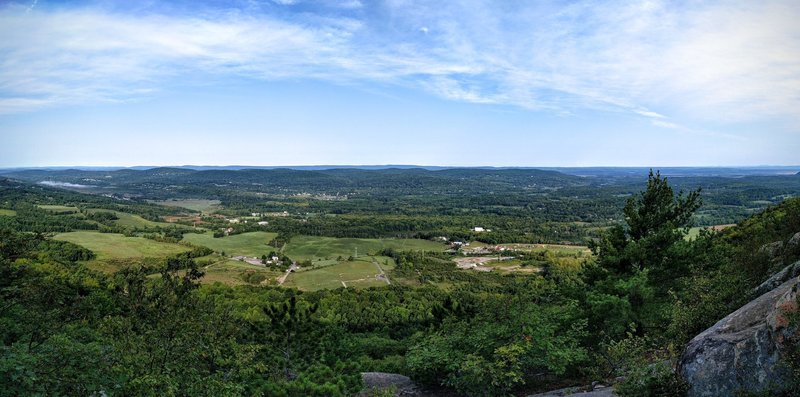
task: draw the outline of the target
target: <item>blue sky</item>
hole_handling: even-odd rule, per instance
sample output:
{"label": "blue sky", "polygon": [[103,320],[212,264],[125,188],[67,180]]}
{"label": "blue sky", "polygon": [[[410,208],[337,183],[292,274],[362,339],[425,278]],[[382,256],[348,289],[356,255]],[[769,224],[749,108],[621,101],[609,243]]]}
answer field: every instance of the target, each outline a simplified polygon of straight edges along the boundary
{"label": "blue sky", "polygon": [[302,0],[240,1],[92,1],[62,2],[40,1],[0,2],[0,167],[33,166],[392,164],[480,166],[592,166],[795,165],[800,163],[800,7],[796,1],[560,1],[306,1]]}

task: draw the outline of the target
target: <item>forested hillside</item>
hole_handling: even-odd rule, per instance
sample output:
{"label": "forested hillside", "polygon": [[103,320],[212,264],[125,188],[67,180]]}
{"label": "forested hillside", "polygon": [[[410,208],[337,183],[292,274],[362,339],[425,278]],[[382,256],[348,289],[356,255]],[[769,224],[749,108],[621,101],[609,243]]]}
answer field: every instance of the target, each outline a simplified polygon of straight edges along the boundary
{"label": "forested hillside", "polygon": [[[197,170],[184,168],[154,168],[145,170],[125,169],[113,171],[52,170],[31,170],[3,171],[10,178],[114,197],[130,201],[190,199],[219,200],[222,208],[219,213],[229,216],[244,216],[254,212],[271,214],[286,211],[289,217],[269,220],[287,234],[333,235],[340,237],[419,237],[444,236],[458,239],[477,238],[489,243],[508,242],[567,242],[583,244],[598,236],[598,231],[622,221],[625,201],[646,183],[645,174],[626,169],[586,169],[584,177],[551,170],[458,168],[430,170],[417,168],[364,170],[358,169],[298,170],[290,169]],[[760,175],[747,170],[721,169],[685,171],[670,179],[676,190],[690,191],[702,187],[703,204],[693,217],[696,225],[706,226],[736,223],[771,204],[776,204],[800,191],[800,177],[780,174]],[[479,236],[469,235],[466,231],[477,225],[493,231]]]}

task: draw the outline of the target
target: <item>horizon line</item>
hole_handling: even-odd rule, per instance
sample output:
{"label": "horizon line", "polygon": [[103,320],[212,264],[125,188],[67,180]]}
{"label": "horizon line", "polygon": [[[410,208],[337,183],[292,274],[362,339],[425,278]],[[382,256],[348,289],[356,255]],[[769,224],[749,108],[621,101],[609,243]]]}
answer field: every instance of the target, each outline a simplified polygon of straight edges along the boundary
{"label": "horizon line", "polygon": [[263,168],[267,169],[284,168],[290,169],[295,168],[365,168],[369,167],[394,168],[400,167],[407,168],[481,168],[514,169],[591,168],[650,168],[654,169],[669,168],[721,168],[800,168],[800,164],[766,164],[744,165],[582,165],[578,166],[552,165],[434,165],[408,164],[306,164],[284,165],[256,165],[236,164],[220,165],[185,164],[181,165],[134,165],[130,166],[114,165],[47,165],[25,166],[0,166],[0,170],[73,169],[83,170],[88,169],[144,169],[167,168],[250,168],[254,169]]}

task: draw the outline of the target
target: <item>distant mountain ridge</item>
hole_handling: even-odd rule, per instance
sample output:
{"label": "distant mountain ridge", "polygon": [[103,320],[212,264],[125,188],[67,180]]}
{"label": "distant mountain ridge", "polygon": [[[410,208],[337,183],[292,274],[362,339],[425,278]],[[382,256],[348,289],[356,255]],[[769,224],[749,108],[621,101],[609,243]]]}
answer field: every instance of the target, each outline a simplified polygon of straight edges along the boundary
{"label": "distant mountain ridge", "polygon": [[545,186],[557,188],[587,184],[585,178],[549,170],[527,169],[480,169],[466,168],[431,170],[420,168],[394,168],[376,169],[342,168],[319,170],[280,168],[263,169],[251,168],[235,170],[223,169],[193,170],[189,168],[159,167],[142,170],[124,169],[106,171],[70,169],[60,170],[46,170],[38,169],[0,172],[3,176],[31,182],[70,188],[139,190],[156,186],[167,189],[171,186],[181,186],[191,188],[201,186],[235,188],[242,191],[259,191],[265,189],[288,189],[295,192],[310,191],[326,191],[410,188],[435,191],[458,191],[466,183],[481,186],[490,191],[494,188]]}
{"label": "distant mountain ridge", "polygon": [[800,165],[794,166],[764,166],[712,167],[708,166],[698,167],[649,167],[645,166],[629,167],[598,166],[582,167],[538,167],[534,166],[508,167],[478,166],[436,166],[414,165],[308,165],[286,166],[254,166],[240,165],[218,166],[199,165],[165,166],[102,167],[82,166],[58,167],[18,167],[0,168],[0,174],[10,174],[26,171],[37,171],[50,172],[67,171],[76,172],[80,171],[93,172],[132,171],[172,170],[176,173],[187,170],[198,171],[279,170],[327,171],[334,170],[416,170],[438,171],[447,170],[531,170],[554,171],[575,176],[610,177],[625,177],[646,175],[650,168],[660,170],[663,175],[679,177],[684,176],[720,176],[729,177],[759,175],[788,175],[795,174],[800,175]]}

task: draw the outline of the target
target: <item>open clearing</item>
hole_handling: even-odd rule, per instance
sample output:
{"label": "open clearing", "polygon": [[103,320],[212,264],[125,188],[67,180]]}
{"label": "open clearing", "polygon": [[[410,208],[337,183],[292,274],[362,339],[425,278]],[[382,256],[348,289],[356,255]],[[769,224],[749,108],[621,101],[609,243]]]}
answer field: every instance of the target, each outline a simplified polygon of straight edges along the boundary
{"label": "open clearing", "polygon": [[265,268],[234,260],[224,259],[201,268],[205,275],[200,280],[201,283],[213,283],[218,282],[229,285],[275,285],[277,278],[283,274],[283,272],[272,271]]}
{"label": "open clearing", "polygon": [[16,211],[8,209],[0,209],[0,216],[16,216]]}
{"label": "open clearing", "polygon": [[456,265],[461,269],[468,269],[486,272],[497,271],[503,273],[535,273],[542,270],[537,266],[522,266],[522,261],[509,256],[469,256],[461,258],[455,258]]}
{"label": "open clearing", "polygon": [[260,257],[274,251],[274,247],[267,244],[276,237],[278,233],[262,232],[252,232],[217,238],[214,238],[212,232],[208,232],[204,234],[188,233],[184,234],[184,240],[193,244],[207,247],[217,252],[225,252],[226,255],[237,255],[255,257]]}
{"label": "open clearing", "polygon": [[371,239],[341,238],[310,236],[295,236],[286,246],[284,252],[287,256],[297,261],[310,260],[314,261],[319,259],[328,260],[335,260],[339,257],[346,258],[355,254],[357,248],[359,256],[374,254],[385,248],[390,248],[398,250],[421,251],[436,251],[441,252],[447,248],[444,244],[427,240],[415,239]]}
{"label": "open clearing", "polygon": [[181,200],[149,201],[153,203],[165,206],[185,208],[190,210],[197,211],[204,213],[209,213],[213,212],[219,208],[221,203],[219,200],[191,199],[185,199]]}
{"label": "open clearing", "polygon": [[688,233],[685,238],[688,239],[694,239],[699,235],[701,230],[705,229],[709,229],[715,231],[719,231],[725,229],[729,227],[735,226],[735,224],[721,224],[721,225],[694,227],[690,228]]}
{"label": "open clearing", "polygon": [[303,290],[333,289],[341,287],[354,288],[365,288],[377,286],[384,286],[388,284],[384,278],[379,277],[380,272],[378,265],[386,274],[395,266],[393,261],[389,258],[377,256],[375,257],[362,257],[353,261],[347,261],[324,267],[290,273],[283,285],[287,287],[293,287]]}
{"label": "open clearing", "polygon": [[41,209],[57,213],[78,213],[79,209],[73,206],[53,205],[36,205]]}
{"label": "open clearing", "polygon": [[591,250],[586,246],[553,244],[520,244],[514,243],[512,244],[499,244],[500,247],[504,247],[511,250],[535,252],[542,251],[550,251],[561,254],[580,254],[591,255]]}
{"label": "open clearing", "polygon": [[189,251],[189,247],[184,246],[177,244],[159,242],[140,237],[126,237],[122,234],[108,233],[103,233],[91,231],[77,231],[58,234],[52,238],[57,240],[68,241],[75,244],[80,245],[93,251],[97,256],[97,260],[110,259],[143,258],[146,257],[165,257],[182,252]]}
{"label": "open clearing", "polygon": [[502,273],[537,273],[541,271],[541,268],[537,266],[523,266],[521,261],[516,259],[509,260],[495,260],[484,263],[480,266],[482,267],[501,272]]}
{"label": "open clearing", "polygon": [[502,263],[513,258],[511,257],[487,256],[481,257],[465,257],[455,258],[454,260],[458,268],[465,269],[471,269],[481,271],[490,271],[493,269],[487,266],[488,263],[492,262],[497,264],[496,267],[501,267]]}
{"label": "open clearing", "polygon": [[190,250],[190,248],[183,245],[159,242],[139,237],[126,237],[122,234],[104,233],[89,231],[79,231],[56,234],[53,239],[67,241],[84,247],[96,253],[96,259],[87,264],[91,268],[106,271],[113,271],[117,269],[104,263],[106,261],[124,259],[162,258]]}

